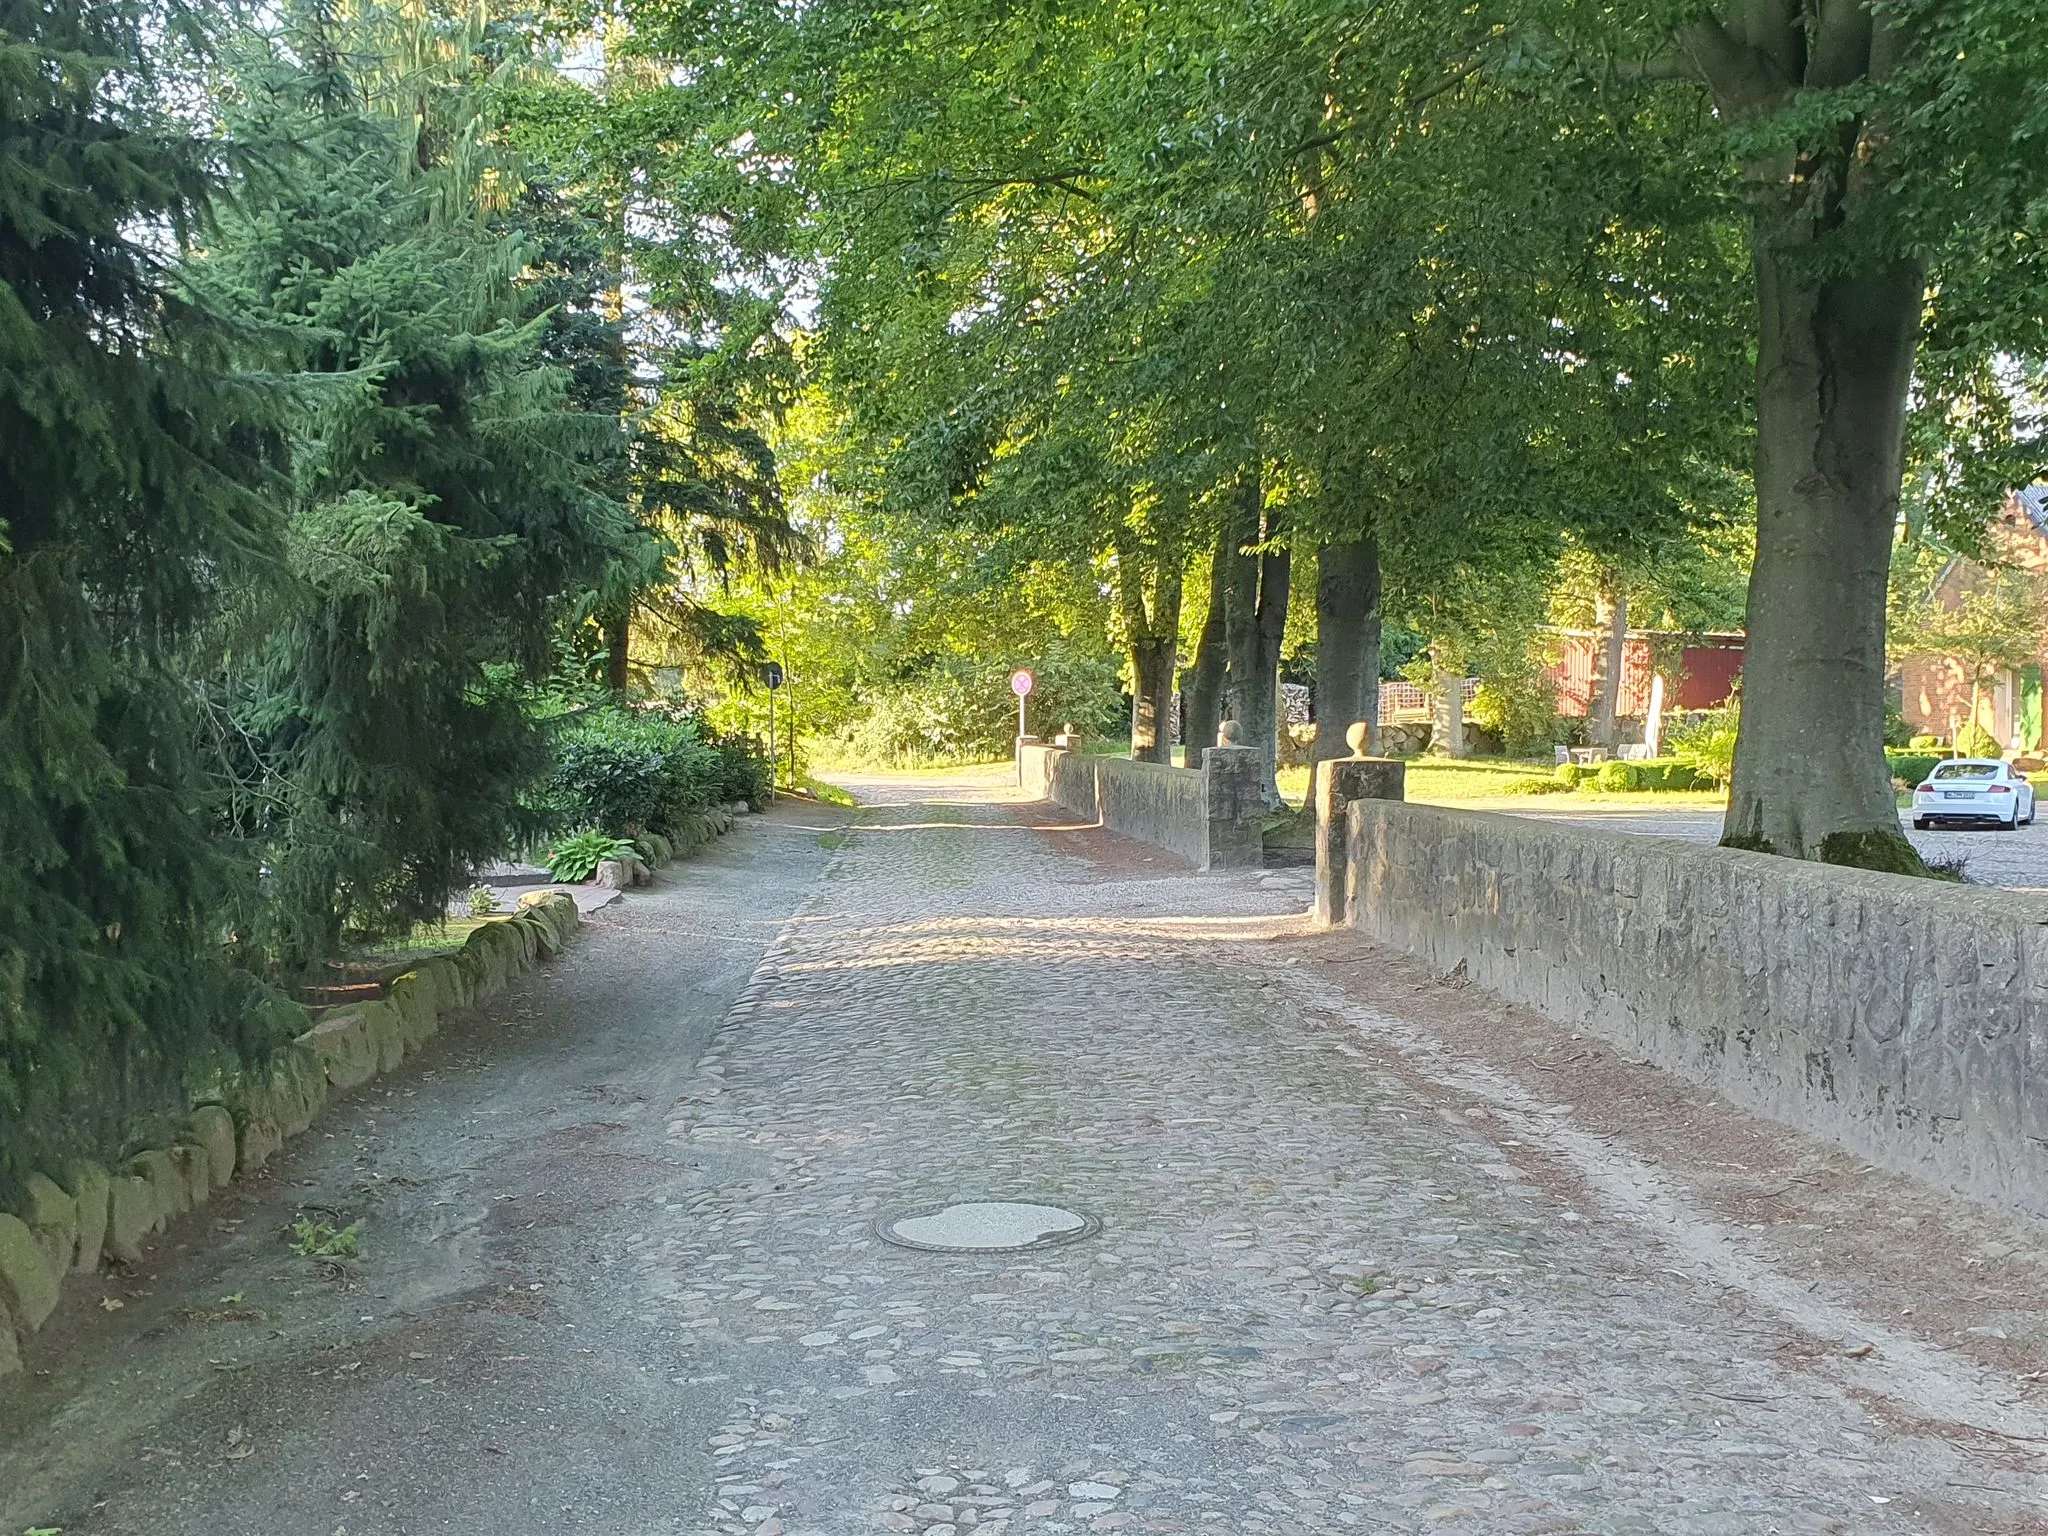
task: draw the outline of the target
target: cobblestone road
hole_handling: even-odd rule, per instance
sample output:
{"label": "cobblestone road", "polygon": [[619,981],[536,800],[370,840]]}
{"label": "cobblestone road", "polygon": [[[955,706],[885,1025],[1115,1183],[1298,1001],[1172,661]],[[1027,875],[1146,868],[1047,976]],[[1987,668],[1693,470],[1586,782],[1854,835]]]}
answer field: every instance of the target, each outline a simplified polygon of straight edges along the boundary
{"label": "cobblestone road", "polygon": [[[855,831],[714,1042],[668,1129],[699,1180],[638,1259],[641,1318],[675,1343],[675,1383],[724,1398],[723,1424],[706,1442],[717,1491],[688,1532],[837,1536],[866,1531],[988,1536],[1067,1532],[1654,1532],[1685,1536],[2039,1529],[2036,1480],[1983,1473],[1956,1444],[1787,1355],[1787,1324],[1701,1289],[1641,1228],[1533,1175],[1514,1137],[1439,1113],[1314,1008],[1288,953],[1308,887],[1304,874],[1166,879],[1102,837],[1026,825],[1044,809],[1005,804],[1005,792],[874,782]],[[967,1197],[1059,1202],[1102,1218],[1099,1237],[1022,1257],[927,1256],[883,1245],[872,1224],[887,1214]]]}
{"label": "cobblestone road", "polygon": [[[1343,935],[1304,934],[1305,871],[1193,877],[1167,857],[1084,827],[983,777],[873,782],[850,834],[817,808],[786,804],[593,918],[586,938],[485,1011],[456,1016],[403,1072],[337,1102],[317,1132],[165,1233],[136,1265],[77,1285],[0,1397],[0,1535],[59,1527],[69,1536],[1044,1536],[1105,1532],[1251,1536],[1582,1533],[2042,1536],[2048,1240],[1747,1116],[1579,1035]],[[878,1218],[973,1197],[1060,1202],[1102,1219],[1098,1236],[1021,1256],[920,1255],[877,1240]],[[364,1226],[360,1257],[325,1267],[292,1255],[280,1235],[305,1212]]]}

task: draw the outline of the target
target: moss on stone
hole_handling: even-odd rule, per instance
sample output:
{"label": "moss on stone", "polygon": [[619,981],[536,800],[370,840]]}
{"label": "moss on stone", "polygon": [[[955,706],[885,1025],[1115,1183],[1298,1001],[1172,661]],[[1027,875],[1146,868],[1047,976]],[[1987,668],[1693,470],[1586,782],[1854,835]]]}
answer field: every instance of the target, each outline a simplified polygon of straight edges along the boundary
{"label": "moss on stone", "polygon": [[1822,839],[1818,862],[1883,872],[1923,877],[1930,873],[1920,854],[1902,834],[1877,831],[1831,833]]}

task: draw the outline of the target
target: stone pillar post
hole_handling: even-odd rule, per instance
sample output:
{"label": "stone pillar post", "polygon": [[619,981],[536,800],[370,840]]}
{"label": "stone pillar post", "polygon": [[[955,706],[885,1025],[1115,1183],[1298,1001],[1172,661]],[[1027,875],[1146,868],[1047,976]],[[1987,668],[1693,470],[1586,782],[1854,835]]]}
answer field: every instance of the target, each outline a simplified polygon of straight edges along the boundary
{"label": "stone pillar post", "polygon": [[1260,867],[1263,863],[1263,828],[1265,819],[1263,755],[1255,748],[1224,745],[1205,749],[1202,756],[1207,812],[1205,855],[1200,866],[1204,870]]}
{"label": "stone pillar post", "polygon": [[1344,925],[1348,917],[1348,806],[1352,801],[1366,798],[1400,800],[1405,799],[1405,763],[1397,759],[1366,757],[1361,750],[1370,740],[1370,725],[1359,721],[1346,732],[1354,754],[1349,758],[1327,760],[1319,766],[1315,783],[1317,832],[1315,892],[1311,926],[1326,929]]}
{"label": "stone pillar post", "polygon": [[1015,751],[1017,782],[1020,787],[1024,787],[1024,747],[1039,744],[1040,738],[1035,735],[1026,734],[1015,737]]}

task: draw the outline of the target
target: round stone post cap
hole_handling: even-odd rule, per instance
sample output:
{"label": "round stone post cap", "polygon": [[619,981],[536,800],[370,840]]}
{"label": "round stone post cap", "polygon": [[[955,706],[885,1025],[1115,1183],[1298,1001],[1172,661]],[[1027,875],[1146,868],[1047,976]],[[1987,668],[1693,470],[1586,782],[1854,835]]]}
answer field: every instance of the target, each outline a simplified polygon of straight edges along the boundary
{"label": "round stone post cap", "polygon": [[1217,735],[1217,746],[1235,746],[1239,744],[1242,732],[1240,724],[1235,720],[1226,720],[1220,723]]}
{"label": "round stone post cap", "polygon": [[1366,721],[1356,721],[1347,728],[1345,739],[1350,748],[1353,757],[1360,758],[1367,756],[1371,741],[1372,726]]}

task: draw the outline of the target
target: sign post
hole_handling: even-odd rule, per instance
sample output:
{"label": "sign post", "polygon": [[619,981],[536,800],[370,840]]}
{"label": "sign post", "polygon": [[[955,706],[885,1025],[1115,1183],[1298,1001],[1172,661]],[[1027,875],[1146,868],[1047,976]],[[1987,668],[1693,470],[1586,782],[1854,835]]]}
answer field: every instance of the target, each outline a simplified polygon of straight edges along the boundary
{"label": "sign post", "polygon": [[778,662],[770,661],[765,666],[763,675],[769,691],[768,711],[769,759],[770,772],[766,798],[771,804],[775,796],[775,780],[779,759],[777,746],[775,704],[776,692],[784,684],[784,670]]}
{"label": "sign post", "polygon": [[1011,674],[1010,685],[1018,701],[1018,735],[1020,739],[1028,734],[1027,725],[1026,702],[1035,685],[1035,677],[1029,669],[1019,668]]}

